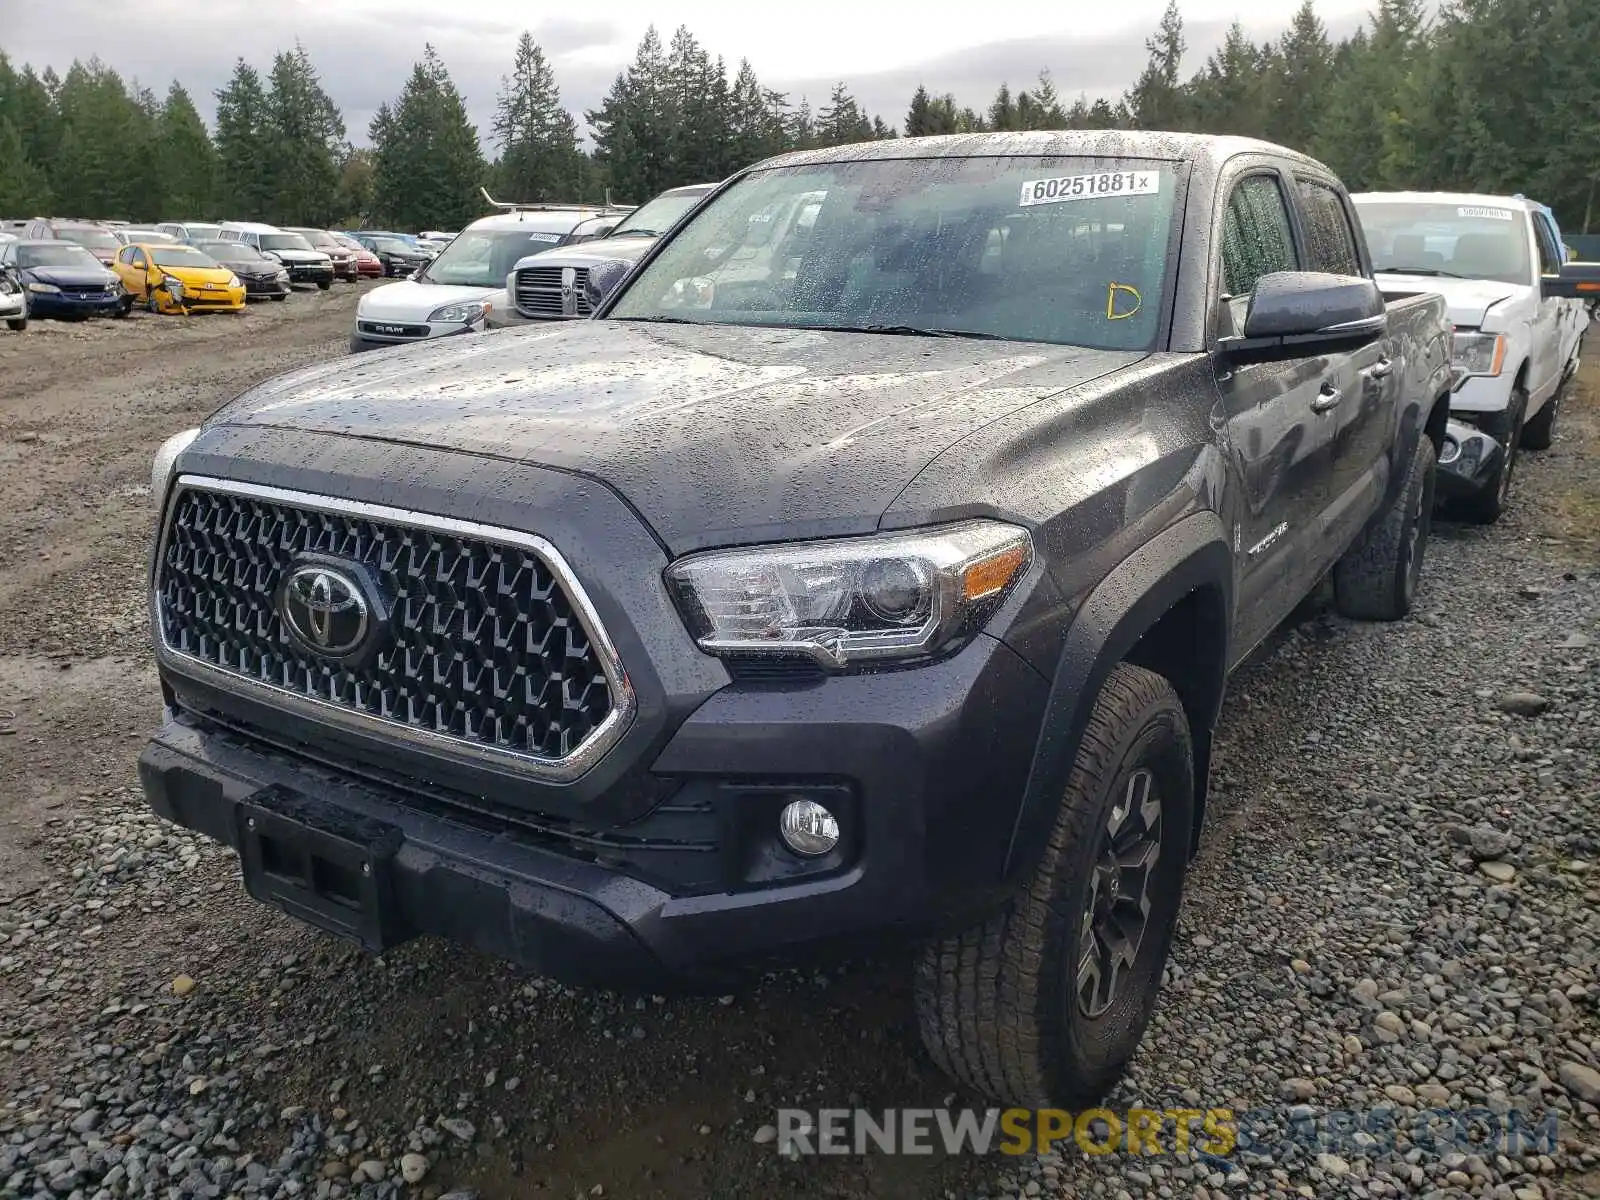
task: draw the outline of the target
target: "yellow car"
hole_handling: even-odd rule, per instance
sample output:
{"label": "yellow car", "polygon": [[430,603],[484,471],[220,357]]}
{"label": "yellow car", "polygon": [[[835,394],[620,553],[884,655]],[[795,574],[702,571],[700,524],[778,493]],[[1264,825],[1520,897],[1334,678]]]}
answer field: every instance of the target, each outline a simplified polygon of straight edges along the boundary
{"label": "yellow car", "polygon": [[243,311],[247,290],[234,273],[194,247],[185,244],[135,243],[122,248],[113,265],[132,303],[143,303],[153,312],[186,314],[197,311]]}

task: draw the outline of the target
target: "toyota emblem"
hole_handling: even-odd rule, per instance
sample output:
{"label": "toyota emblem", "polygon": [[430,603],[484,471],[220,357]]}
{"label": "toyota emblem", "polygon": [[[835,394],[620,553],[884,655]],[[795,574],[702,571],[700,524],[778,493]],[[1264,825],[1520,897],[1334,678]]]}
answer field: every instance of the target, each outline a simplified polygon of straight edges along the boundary
{"label": "toyota emblem", "polygon": [[333,566],[307,565],[294,570],[288,577],[282,589],[279,605],[284,622],[293,638],[309,651],[325,657],[344,658],[359,650],[367,639],[371,626],[371,608],[360,583],[351,575]]}

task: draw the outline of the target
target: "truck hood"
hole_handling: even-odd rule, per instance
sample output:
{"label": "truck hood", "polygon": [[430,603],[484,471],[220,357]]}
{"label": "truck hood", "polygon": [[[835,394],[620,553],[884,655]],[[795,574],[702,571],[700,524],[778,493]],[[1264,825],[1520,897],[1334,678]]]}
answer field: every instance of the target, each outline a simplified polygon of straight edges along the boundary
{"label": "truck hood", "polygon": [[430,314],[441,306],[482,299],[496,288],[432,284],[406,280],[375,288],[362,297],[358,305],[357,318],[372,320],[404,322],[425,322]]}
{"label": "truck hood", "polygon": [[1458,326],[1477,328],[1482,325],[1489,310],[1507,300],[1527,298],[1534,290],[1529,286],[1483,280],[1384,273],[1378,276],[1381,287],[1434,292],[1445,296],[1451,320]]}
{"label": "truck hood", "polygon": [[656,243],[657,238],[620,235],[547,250],[519,259],[512,270],[548,265],[592,267],[601,261],[617,260],[635,263]]}
{"label": "truck hood", "polygon": [[292,264],[331,265],[332,260],[328,255],[320,251],[293,249],[274,250],[284,264]]}
{"label": "truck hood", "polygon": [[419,344],[292,372],[254,388],[218,412],[209,424],[269,426],[463,452],[570,471],[599,479],[633,504],[675,554],[714,545],[869,532],[896,497],[940,452],[986,422],[1139,361],[1145,354],[1047,345],[796,330],[579,320]]}

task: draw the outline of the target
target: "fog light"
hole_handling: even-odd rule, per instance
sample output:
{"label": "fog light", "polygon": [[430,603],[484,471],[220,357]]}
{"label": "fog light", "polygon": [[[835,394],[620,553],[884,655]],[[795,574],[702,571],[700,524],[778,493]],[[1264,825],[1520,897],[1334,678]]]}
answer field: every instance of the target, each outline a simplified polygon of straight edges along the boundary
{"label": "fog light", "polygon": [[837,845],[840,835],[838,823],[833,814],[822,805],[810,800],[797,800],[787,804],[780,813],[780,834],[786,845],[796,854],[812,857],[826,854]]}
{"label": "fog light", "polygon": [[1437,462],[1442,465],[1453,462],[1460,456],[1461,446],[1455,439],[1447,435],[1443,440]]}

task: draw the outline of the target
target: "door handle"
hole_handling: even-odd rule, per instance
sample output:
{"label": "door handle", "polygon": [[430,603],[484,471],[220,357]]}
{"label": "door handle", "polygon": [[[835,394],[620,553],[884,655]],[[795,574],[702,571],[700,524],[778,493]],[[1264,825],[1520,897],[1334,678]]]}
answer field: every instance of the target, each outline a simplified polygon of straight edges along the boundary
{"label": "door handle", "polygon": [[1343,397],[1342,391],[1330,384],[1324,383],[1319,391],[1318,395],[1312,400],[1310,406],[1313,412],[1320,413],[1329,411],[1340,403]]}
{"label": "door handle", "polygon": [[1382,379],[1387,377],[1393,372],[1393,364],[1391,359],[1384,357],[1371,367],[1366,370],[1368,377],[1374,379]]}

